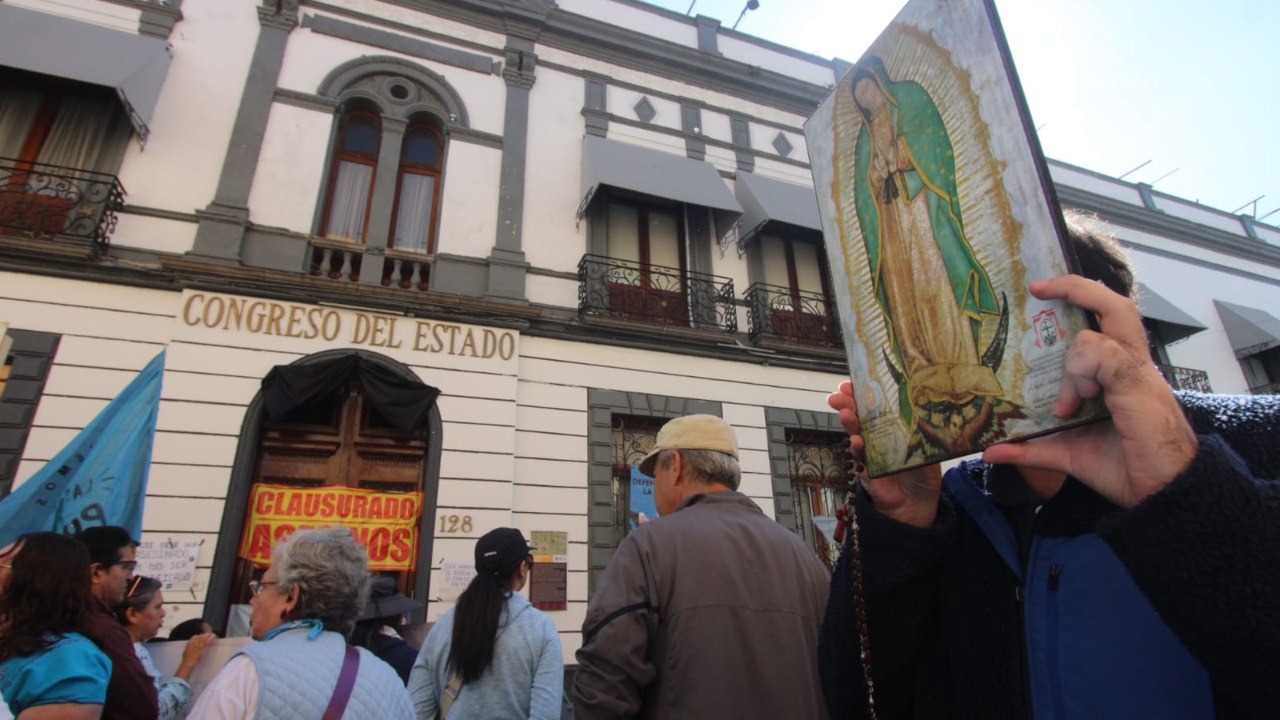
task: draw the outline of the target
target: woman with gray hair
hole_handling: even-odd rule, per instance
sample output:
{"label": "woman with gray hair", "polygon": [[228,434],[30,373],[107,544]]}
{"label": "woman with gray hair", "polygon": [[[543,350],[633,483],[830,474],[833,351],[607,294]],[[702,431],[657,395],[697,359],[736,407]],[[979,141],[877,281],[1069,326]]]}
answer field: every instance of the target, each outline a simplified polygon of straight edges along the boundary
{"label": "woman with gray hair", "polygon": [[196,720],[254,718],[413,718],[413,708],[407,691],[395,671],[368,651],[348,646],[344,637],[352,628],[368,597],[370,579],[367,553],[346,527],[299,531],[278,543],[272,553],[272,564],[259,581],[250,581],[252,613],[250,619],[251,636],[260,642],[247,646],[231,659],[200,696],[189,717]]}

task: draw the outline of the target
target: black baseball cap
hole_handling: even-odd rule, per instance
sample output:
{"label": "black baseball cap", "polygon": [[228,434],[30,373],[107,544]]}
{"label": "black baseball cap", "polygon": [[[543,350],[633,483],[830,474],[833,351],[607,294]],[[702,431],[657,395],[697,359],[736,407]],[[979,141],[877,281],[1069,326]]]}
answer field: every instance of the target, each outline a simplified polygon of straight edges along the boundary
{"label": "black baseball cap", "polygon": [[518,529],[510,528],[497,528],[483,535],[477,542],[475,549],[475,565],[478,573],[496,574],[511,570],[528,557],[531,551],[531,546]]}

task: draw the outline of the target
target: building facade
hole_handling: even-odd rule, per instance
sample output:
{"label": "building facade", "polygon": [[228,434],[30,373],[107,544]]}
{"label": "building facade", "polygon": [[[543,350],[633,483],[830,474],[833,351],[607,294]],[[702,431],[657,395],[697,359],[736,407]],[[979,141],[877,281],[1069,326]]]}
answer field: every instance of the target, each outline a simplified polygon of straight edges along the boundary
{"label": "building facade", "polygon": [[[667,418],[698,411],[724,416],[742,445],[743,492],[829,559],[832,551],[811,519],[832,514],[843,494],[842,437],[824,398],[846,374],[802,130],[803,121],[849,67],[633,0],[6,0],[0,7],[0,316],[10,346],[0,388],[0,494],[25,481],[76,434],[157,352],[166,350],[166,369],[143,526],[145,540],[202,540],[192,586],[168,597],[174,622],[202,614],[221,627],[233,605],[246,602],[255,486],[282,485],[422,493],[415,544],[382,542],[380,554],[416,553],[417,565],[391,570],[407,593],[428,601],[428,621],[450,608],[476,538],[498,525],[563,535],[563,599],[550,605],[571,663],[592,585],[632,521],[630,468]],[[1276,391],[1280,369],[1280,229],[1053,161],[1050,171],[1063,204],[1100,215],[1129,248],[1143,284],[1142,308],[1156,355],[1173,385],[1236,393]],[[395,406],[425,386],[440,390],[438,401],[406,422]],[[272,372],[298,374],[316,393],[280,400]]]}

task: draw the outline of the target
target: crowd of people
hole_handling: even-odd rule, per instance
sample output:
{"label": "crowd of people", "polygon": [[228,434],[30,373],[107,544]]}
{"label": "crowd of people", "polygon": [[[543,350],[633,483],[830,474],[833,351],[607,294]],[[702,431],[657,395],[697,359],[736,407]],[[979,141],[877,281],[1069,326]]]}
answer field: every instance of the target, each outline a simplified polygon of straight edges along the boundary
{"label": "crowd of people", "polygon": [[1239,397],[1173,392],[1154,366],[1133,297],[1134,279],[1115,241],[1076,224],[1071,235],[1084,272],[1030,284],[1037,298],[1064,300],[1095,315],[1098,329],[1080,332],[1070,348],[1054,414],[1069,418],[1084,401],[1101,396],[1110,419],[1019,443],[999,444],[944,473],[937,464],[869,480],[860,462],[864,447],[853,389],[846,381],[827,399],[849,436],[851,491],[843,549],[831,574],[813,551],[740,492],[739,448],[732,426],[716,416],[694,415],[668,421],[639,468],[653,477],[659,520],[638,526],[620,543],[593,591],[567,697],[559,632],[522,594],[533,566],[532,548],[519,530],[500,527],[475,543],[475,577],[417,651],[403,637],[402,616],[424,605],[399,593],[392,578],[371,576],[367,553],[348,529],[301,530],[276,544],[266,573],[251,583],[250,643],[237,650],[194,701],[189,679],[216,637],[202,619],[182,623],[169,637],[187,642],[173,677],[161,677],[146,646],[164,624],[161,583],[135,574],[137,542],[121,527],[92,528],[74,537],[31,532],[0,551],[0,697],[16,719],[165,718],[560,718],[570,702],[576,718],[1270,718],[1280,715],[1280,532],[1280,396]]}

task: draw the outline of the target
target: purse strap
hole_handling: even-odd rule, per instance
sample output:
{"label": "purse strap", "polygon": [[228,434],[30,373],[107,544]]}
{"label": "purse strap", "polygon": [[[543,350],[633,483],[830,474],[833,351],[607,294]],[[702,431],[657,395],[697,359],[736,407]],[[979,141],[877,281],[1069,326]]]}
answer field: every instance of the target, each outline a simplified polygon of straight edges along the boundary
{"label": "purse strap", "polygon": [[462,678],[460,673],[454,673],[441,694],[438,715],[439,720],[445,720],[451,708],[459,693],[463,683]]}
{"label": "purse strap", "polygon": [[345,654],[338,680],[328,706],[322,716],[322,720],[340,720],[343,716],[354,686],[360,660],[358,650],[353,646],[347,644]]}

